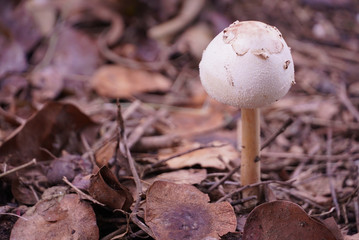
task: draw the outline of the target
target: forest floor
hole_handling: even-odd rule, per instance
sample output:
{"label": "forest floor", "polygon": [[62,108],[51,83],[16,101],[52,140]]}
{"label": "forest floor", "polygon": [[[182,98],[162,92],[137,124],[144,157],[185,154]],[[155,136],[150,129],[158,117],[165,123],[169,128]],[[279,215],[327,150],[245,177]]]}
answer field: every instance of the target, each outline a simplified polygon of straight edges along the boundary
{"label": "forest floor", "polygon": [[[251,1],[161,0],[148,1],[138,0],[14,1],[0,0],[0,239],[220,239],[264,239],[318,239],[323,236],[327,239],[359,239],[359,14],[359,2],[354,0],[255,0]],[[204,49],[214,36],[236,20],[258,20],[277,27],[292,50],[296,83],[285,97],[261,110],[261,181],[258,185],[263,191],[263,198],[257,201],[258,208],[247,207],[252,198],[243,198],[239,170],[241,154],[237,149],[240,144],[237,124],[242,119],[240,110],[222,104],[208,97],[201,85],[198,67]]]}

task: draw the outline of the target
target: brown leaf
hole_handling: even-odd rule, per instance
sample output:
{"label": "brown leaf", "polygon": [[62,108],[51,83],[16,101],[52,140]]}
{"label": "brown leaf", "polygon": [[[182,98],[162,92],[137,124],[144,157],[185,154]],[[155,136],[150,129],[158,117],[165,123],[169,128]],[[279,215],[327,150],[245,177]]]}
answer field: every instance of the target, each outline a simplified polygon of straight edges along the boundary
{"label": "brown leaf", "polygon": [[[205,148],[190,152],[174,158],[166,162],[167,166],[173,169],[177,169],[185,167],[190,167],[196,165],[200,165],[204,168],[226,169],[227,164],[235,160],[239,157],[239,153],[232,145],[228,144],[224,144],[220,142],[213,142],[212,144],[214,147]],[[167,150],[161,150],[159,154],[159,160],[162,160],[174,155],[198,148],[201,145],[197,143],[188,143],[188,144],[176,148],[172,148],[170,153],[167,148]]]}
{"label": "brown leaf", "polygon": [[272,201],[274,202],[265,203],[255,208],[249,215],[244,227],[243,240],[258,240],[289,239],[294,240],[315,239],[336,240],[336,239],[330,230],[323,224],[307,215],[303,209],[296,204],[288,201]]}
{"label": "brown leaf", "polygon": [[333,216],[322,221],[323,224],[332,232],[336,239],[337,240],[343,240],[344,238],[340,229]]}
{"label": "brown leaf", "polygon": [[73,151],[76,147],[75,143],[79,142],[76,136],[76,133],[93,124],[94,124],[89,117],[83,114],[78,108],[71,104],[67,104],[55,102],[50,102],[26,122],[23,127],[16,132],[13,136],[3,143],[0,147],[0,162],[6,162],[13,166],[17,166],[35,158],[39,161],[48,160],[50,155],[41,149],[45,149],[55,155],[60,154],[62,150],[68,148]]}
{"label": "brown leaf", "polygon": [[153,73],[141,70],[135,70],[127,68],[117,65],[110,65],[99,68],[92,78],[92,86],[96,91],[99,95],[114,98],[128,98],[140,93],[154,91],[167,91],[170,86],[170,81],[162,75],[158,73]]}
{"label": "brown leaf", "polygon": [[89,203],[80,200],[79,196],[75,194],[65,194],[61,190],[56,194],[44,198],[26,212],[15,224],[12,230],[10,238],[12,240],[30,240],[61,239],[91,239],[95,240],[99,238],[99,233],[94,212]]}
{"label": "brown leaf", "polygon": [[133,198],[131,194],[127,188],[121,184],[119,182],[114,175],[107,166],[103,166],[97,173],[91,177],[91,181],[90,186],[88,190],[91,196],[100,202],[113,209],[119,209],[128,210],[133,202]]}
{"label": "brown leaf", "polygon": [[109,161],[113,158],[115,153],[117,144],[117,140],[116,139],[112,139],[107,142],[98,149],[96,150],[95,155],[95,159],[97,166],[101,167],[107,165]]}
{"label": "brown leaf", "polygon": [[147,225],[151,228],[156,239],[160,240],[175,239],[179,240],[184,239],[188,240],[207,239],[219,239],[219,236],[223,235],[236,229],[236,217],[232,207],[228,202],[214,203],[208,203],[209,197],[191,185],[170,183],[165,181],[156,181],[149,189],[147,193],[146,202],[145,220]]}
{"label": "brown leaf", "polygon": [[152,184],[154,182],[160,180],[173,182],[179,184],[198,184],[202,182],[207,176],[207,172],[206,169],[182,169],[184,170],[179,170],[170,172],[166,172],[149,179],[145,179],[145,181]]}

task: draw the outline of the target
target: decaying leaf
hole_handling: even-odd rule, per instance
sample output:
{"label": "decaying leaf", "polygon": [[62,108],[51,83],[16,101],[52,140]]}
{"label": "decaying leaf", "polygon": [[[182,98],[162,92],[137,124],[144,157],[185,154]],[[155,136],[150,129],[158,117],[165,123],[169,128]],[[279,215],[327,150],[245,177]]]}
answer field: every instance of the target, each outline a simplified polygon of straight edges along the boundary
{"label": "decaying leaf", "polygon": [[[200,165],[204,168],[226,169],[227,164],[235,160],[239,157],[239,153],[233,146],[229,144],[225,144],[218,142],[214,142],[210,145],[213,147],[205,147],[202,149],[190,152],[174,158],[166,162],[167,166],[173,169],[177,169],[185,167],[190,167],[196,165]],[[167,152],[164,150],[159,152],[159,160],[162,160],[174,155],[188,151],[200,147],[200,143],[189,143],[189,144],[175,148],[174,147],[175,151]]]}
{"label": "decaying leaf", "polygon": [[335,236],[332,233],[324,224],[317,220],[308,216],[304,210],[296,204],[288,201],[272,201],[274,202],[265,203],[255,208],[249,215],[244,227],[243,240],[262,240],[285,239],[298,240],[311,239],[336,240]]}
{"label": "decaying leaf", "polygon": [[217,239],[221,236],[236,229],[236,217],[233,208],[228,202],[214,203],[208,203],[209,199],[208,195],[204,194],[192,185],[179,184],[163,181],[157,181],[147,190],[145,217],[146,224],[151,228],[156,239],[161,240],[175,239],[180,240]]}
{"label": "decaying leaf", "polygon": [[90,125],[94,124],[89,117],[82,113],[78,108],[71,104],[67,104],[56,102],[51,102],[47,104],[24,124],[24,126],[20,129],[11,137],[0,146],[0,162],[7,162],[8,165],[17,166],[35,158],[39,161],[47,160],[50,158],[48,153],[42,149],[45,149],[55,155],[59,154],[68,147],[73,149],[79,141],[75,133],[79,132]]}
{"label": "decaying leaf", "polygon": [[99,95],[114,98],[128,98],[140,93],[146,92],[157,91],[167,91],[171,85],[170,81],[162,75],[158,73],[153,73],[141,70],[134,70],[120,66],[121,65],[116,65],[112,66],[104,66],[99,68],[94,75],[91,80],[92,86]]}
{"label": "decaying leaf", "polygon": [[91,177],[91,181],[90,186],[88,190],[91,196],[100,202],[103,203],[110,208],[115,209],[119,209],[128,210],[133,202],[133,198],[131,194],[127,188],[118,182],[116,178],[107,166],[103,166],[97,173]]}
{"label": "decaying leaf", "polygon": [[66,194],[61,187],[55,187],[47,190],[47,192],[59,189],[59,191],[52,192],[51,194],[44,193],[43,199],[39,201],[36,205],[28,210],[15,224],[12,230],[10,238],[12,240],[30,240],[53,239],[82,239],[97,240],[99,237],[99,230],[96,224],[96,220],[94,212],[89,203],[80,200],[79,196],[75,194]]}

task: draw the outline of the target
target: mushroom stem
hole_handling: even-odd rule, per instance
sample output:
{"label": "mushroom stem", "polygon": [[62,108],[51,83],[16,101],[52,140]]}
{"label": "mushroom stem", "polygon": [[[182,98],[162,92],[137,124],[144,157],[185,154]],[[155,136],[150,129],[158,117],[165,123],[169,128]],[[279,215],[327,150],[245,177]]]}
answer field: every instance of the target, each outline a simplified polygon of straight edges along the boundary
{"label": "mushroom stem", "polygon": [[[241,127],[242,140],[241,141],[242,145],[241,158],[241,167],[240,171],[241,181],[242,186],[243,186],[259,182],[260,180],[260,163],[259,159],[260,143],[260,112],[259,107],[255,109],[241,109],[242,122]],[[253,195],[257,196],[257,201],[259,200],[260,194],[260,190],[259,186],[257,187],[250,188],[243,191],[243,198],[245,198]]]}

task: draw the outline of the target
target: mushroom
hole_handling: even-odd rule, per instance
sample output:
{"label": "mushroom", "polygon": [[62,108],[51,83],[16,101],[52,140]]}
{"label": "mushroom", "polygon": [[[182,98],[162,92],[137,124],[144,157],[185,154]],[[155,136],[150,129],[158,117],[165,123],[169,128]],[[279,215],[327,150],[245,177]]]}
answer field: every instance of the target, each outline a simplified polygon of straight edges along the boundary
{"label": "mushroom", "polygon": [[[218,101],[241,109],[241,166],[240,171],[241,185],[243,186],[259,182],[260,180],[260,163],[259,159],[260,141],[260,122],[259,124],[260,113],[259,108],[266,106],[278,100],[286,94],[290,88],[295,83],[294,76],[294,65],[290,50],[283,38],[281,33],[277,28],[258,21],[236,21],[221,32],[212,40],[203,53],[199,66],[201,83],[208,94]],[[247,189],[243,193],[243,197],[255,195],[259,200],[260,194],[260,186]]]}

